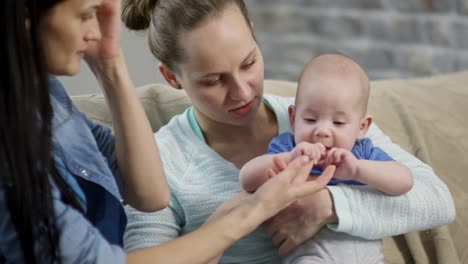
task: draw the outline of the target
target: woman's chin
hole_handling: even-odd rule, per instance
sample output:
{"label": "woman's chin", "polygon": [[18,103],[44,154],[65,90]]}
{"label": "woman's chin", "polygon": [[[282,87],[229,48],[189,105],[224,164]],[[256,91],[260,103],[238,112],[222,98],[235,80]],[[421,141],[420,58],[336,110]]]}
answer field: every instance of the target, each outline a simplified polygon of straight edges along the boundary
{"label": "woman's chin", "polygon": [[80,72],[81,64],[81,59],[75,59],[77,60],[72,60],[68,63],[61,63],[57,62],[53,64],[49,64],[49,74],[51,74],[57,76],[72,76],[76,75]]}
{"label": "woman's chin", "polygon": [[49,74],[55,75],[58,76],[73,76],[78,74],[80,70],[80,64],[76,65],[60,68],[53,69],[49,70]]}

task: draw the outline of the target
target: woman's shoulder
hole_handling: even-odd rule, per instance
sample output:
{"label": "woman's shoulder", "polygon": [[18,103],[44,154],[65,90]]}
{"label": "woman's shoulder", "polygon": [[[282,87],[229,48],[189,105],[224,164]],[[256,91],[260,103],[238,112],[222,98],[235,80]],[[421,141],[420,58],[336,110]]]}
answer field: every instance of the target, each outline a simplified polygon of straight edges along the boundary
{"label": "woman's shoulder", "polygon": [[161,152],[175,152],[176,147],[183,148],[186,153],[188,147],[187,143],[191,141],[190,128],[186,117],[185,112],[181,114],[173,117],[169,122],[169,123],[160,128],[154,135],[156,141]]}
{"label": "woman's shoulder", "polygon": [[188,120],[186,116],[187,110],[186,110],[182,113],[174,116],[170,119],[168,123],[162,126],[158,131],[154,133],[155,138],[160,140],[164,140],[168,137],[178,137],[186,131],[186,130],[190,127],[186,125],[189,125]]}
{"label": "woman's shoulder", "polygon": [[286,108],[290,105],[294,104],[294,97],[288,97],[272,94],[264,94],[264,99],[273,107],[286,107]]}
{"label": "woman's shoulder", "polygon": [[279,134],[290,131],[291,130],[290,126],[288,110],[289,106],[294,104],[294,97],[287,97],[268,94],[264,94],[264,100],[265,104],[275,113],[279,127]]}
{"label": "woman's shoulder", "polygon": [[159,150],[166,174],[169,180],[180,180],[193,162],[193,159],[198,156],[207,155],[206,144],[197,137],[190,126],[186,113],[175,116],[164,126],[154,134]]}
{"label": "woman's shoulder", "polygon": [[288,116],[288,108],[289,106],[294,104],[294,98],[292,97],[287,97],[269,94],[265,94],[264,97],[264,101],[267,106],[274,112],[276,113],[276,115],[284,116],[284,115]]}

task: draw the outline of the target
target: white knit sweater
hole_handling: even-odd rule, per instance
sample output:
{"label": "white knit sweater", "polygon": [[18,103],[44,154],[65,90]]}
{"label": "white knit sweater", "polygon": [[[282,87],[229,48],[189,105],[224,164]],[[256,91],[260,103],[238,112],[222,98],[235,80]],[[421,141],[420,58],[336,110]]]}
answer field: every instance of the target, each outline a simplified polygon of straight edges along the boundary
{"label": "white knit sweater", "polygon": [[[169,207],[156,213],[144,213],[127,206],[128,223],[124,241],[126,250],[133,250],[169,241],[200,227],[209,215],[223,202],[241,191],[238,177],[239,169],[233,164],[225,160],[195,135],[189,123],[186,112],[173,118],[170,123],[155,134],[171,190],[171,201]],[[384,237],[446,224],[454,220],[455,214],[454,204],[447,188],[429,167],[391,142],[376,125],[371,125],[367,136],[371,138],[374,144],[382,149],[397,161],[401,162],[410,168],[414,177],[414,188],[406,194],[398,197],[391,197],[366,186],[342,185],[328,187],[332,194],[336,211],[339,219],[339,225],[328,226],[334,230],[369,239],[376,239]],[[220,263],[280,263],[276,248],[261,227],[225,251]],[[294,99],[268,95],[265,97],[274,111],[278,121],[280,133],[290,130],[287,108]]]}

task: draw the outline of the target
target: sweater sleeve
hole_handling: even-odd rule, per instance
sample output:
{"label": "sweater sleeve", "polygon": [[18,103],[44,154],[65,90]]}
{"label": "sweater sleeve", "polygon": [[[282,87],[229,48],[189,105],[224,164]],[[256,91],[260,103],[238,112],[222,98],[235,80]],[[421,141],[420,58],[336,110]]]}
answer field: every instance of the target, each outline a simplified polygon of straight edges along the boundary
{"label": "sweater sleeve", "polygon": [[183,177],[184,172],[187,167],[186,159],[184,155],[188,155],[186,150],[180,148],[180,145],[171,129],[175,125],[171,123],[155,134],[155,138],[158,144],[165,171],[171,191],[171,199],[168,207],[162,210],[155,212],[142,212],[128,205],[124,207],[128,220],[124,236],[124,247],[126,251],[133,251],[139,249],[161,244],[168,241],[173,240],[182,235],[182,230],[185,223],[185,214],[182,206],[178,198],[178,190],[179,188],[178,179]]}
{"label": "sweater sleeve", "polygon": [[148,212],[142,212],[130,206],[125,206],[125,210],[128,218],[128,222],[124,236],[124,247],[126,251],[131,251],[159,244],[175,239],[181,235],[182,226],[183,224],[182,217],[178,212],[175,200],[171,199],[170,205],[161,211],[146,213]]}
{"label": "sweater sleeve", "polygon": [[455,207],[450,193],[447,187],[435,174],[431,168],[392,142],[376,125],[371,125],[367,136],[371,138],[375,145],[380,148],[397,161],[405,165],[411,170],[414,181],[414,187],[407,193],[400,196],[389,196],[367,186],[343,185],[328,187],[332,195],[339,223],[327,226],[333,230],[368,239],[379,239],[412,231],[427,229],[451,223],[455,217]]}

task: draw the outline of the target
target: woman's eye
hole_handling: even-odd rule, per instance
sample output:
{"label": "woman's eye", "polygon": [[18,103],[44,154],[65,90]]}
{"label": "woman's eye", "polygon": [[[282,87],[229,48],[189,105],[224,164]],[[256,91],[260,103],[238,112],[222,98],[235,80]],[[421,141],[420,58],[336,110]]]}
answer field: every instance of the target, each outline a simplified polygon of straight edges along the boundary
{"label": "woman's eye", "polygon": [[242,66],[241,68],[244,69],[248,69],[252,67],[256,62],[256,60],[252,60],[254,61],[247,63],[247,64]]}
{"label": "woman's eye", "polygon": [[80,18],[83,21],[81,22],[85,22],[89,20],[94,19],[94,18],[96,14],[95,12],[90,12],[92,13],[86,13],[81,15]]}
{"label": "woman's eye", "polygon": [[222,78],[218,78],[216,79],[203,81],[203,83],[202,81],[203,85],[208,86],[213,86],[219,84],[221,82]]}

